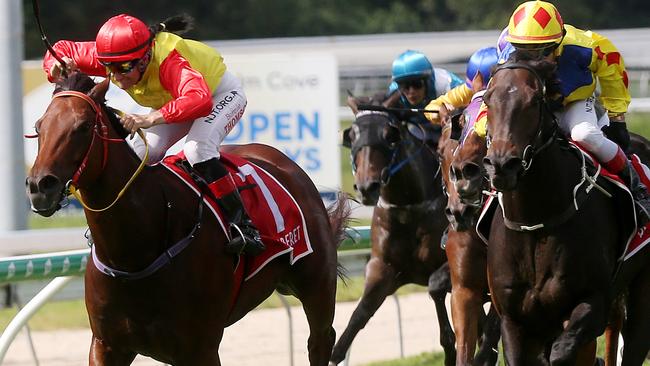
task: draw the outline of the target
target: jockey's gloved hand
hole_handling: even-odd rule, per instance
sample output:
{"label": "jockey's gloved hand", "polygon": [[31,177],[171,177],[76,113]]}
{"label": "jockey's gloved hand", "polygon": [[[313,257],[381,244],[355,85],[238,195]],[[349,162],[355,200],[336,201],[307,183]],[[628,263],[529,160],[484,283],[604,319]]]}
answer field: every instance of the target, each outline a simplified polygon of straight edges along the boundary
{"label": "jockey's gloved hand", "polygon": [[632,154],[630,143],[630,137],[625,121],[611,121],[609,125],[602,128],[602,131],[605,133],[606,137],[614,142],[624,151],[626,155]]}

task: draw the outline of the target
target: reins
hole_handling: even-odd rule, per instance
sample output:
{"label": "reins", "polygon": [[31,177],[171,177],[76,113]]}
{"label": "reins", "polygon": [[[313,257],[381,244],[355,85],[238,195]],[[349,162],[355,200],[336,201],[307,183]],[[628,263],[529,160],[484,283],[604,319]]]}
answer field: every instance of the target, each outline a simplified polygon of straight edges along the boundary
{"label": "reins", "polygon": [[86,166],[95,141],[95,137],[99,137],[103,143],[102,171],[105,167],[108,159],[108,143],[124,142],[124,139],[113,139],[108,137],[108,126],[104,115],[100,106],[94,100],[84,93],[76,91],[63,91],[54,95],[53,98],[64,97],[68,96],[81,98],[87,102],[95,112],[96,117],[93,132],[93,136],[89,147],[81,164],[72,177],[66,184],[66,195],[71,194],[76,197],[82,206],[86,209],[93,212],[100,212],[108,210],[116,204],[144,168],[148,159],[149,151],[149,147],[144,133],[140,130],[136,131],[142,139],[145,145],[145,154],[139,166],[124,186],[118,193],[115,199],[107,206],[103,208],[92,208],[84,201],[78,187],[78,182]]}

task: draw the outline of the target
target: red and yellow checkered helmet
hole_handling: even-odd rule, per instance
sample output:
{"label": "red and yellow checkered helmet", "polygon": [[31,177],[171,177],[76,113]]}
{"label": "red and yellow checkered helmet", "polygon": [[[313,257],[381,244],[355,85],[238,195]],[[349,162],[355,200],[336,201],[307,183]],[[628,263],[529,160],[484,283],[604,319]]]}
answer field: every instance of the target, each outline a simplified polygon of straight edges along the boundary
{"label": "red and yellow checkered helmet", "polygon": [[548,2],[542,1],[528,1],[518,6],[511,16],[508,27],[508,34],[505,40],[515,44],[532,44],[559,43],[563,37],[564,33],[564,25],[560,14],[554,5]]}

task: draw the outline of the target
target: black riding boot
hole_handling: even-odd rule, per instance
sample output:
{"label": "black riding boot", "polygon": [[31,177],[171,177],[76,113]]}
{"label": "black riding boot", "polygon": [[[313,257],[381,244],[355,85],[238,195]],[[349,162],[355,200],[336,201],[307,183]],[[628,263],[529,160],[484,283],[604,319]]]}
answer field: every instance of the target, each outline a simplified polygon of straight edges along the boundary
{"label": "black riding boot", "polygon": [[638,227],[643,227],[650,219],[650,196],[647,189],[640,179],[639,175],[633,167],[629,160],[627,160],[625,168],[619,173],[619,177],[624,181],[628,188],[629,188],[635,202],[635,208],[637,219],[637,223]]}
{"label": "black riding boot", "polygon": [[238,190],[230,174],[216,157],[207,161],[195,164],[194,168],[203,176],[214,196],[218,198],[218,202],[222,211],[229,223],[231,241],[226,244],[226,252],[233,254],[245,254],[253,256],[260,254],[265,248],[261,240],[259,232],[250,219],[244,207]]}

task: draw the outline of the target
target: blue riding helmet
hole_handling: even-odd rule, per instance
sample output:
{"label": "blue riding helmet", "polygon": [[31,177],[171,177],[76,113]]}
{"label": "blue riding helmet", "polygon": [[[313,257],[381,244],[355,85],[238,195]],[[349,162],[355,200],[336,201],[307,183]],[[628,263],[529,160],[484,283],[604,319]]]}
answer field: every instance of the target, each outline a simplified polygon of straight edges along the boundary
{"label": "blue riding helmet", "polygon": [[392,68],[392,81],[397,82],[410,79],[423,78],[427,78],[433,75],[433,67],[425,55],[417,51],[407,50],[401,54],[393,61]]}
{"label": "blue riding helmet", "polygon": [[467,87],[472,88],[472,80],[480,73],[483,79],[484,84],[487,84],[491,76],[491,70],[498,60],[497,47],[486,47],[480,49],[473,53],[468,62],[466,72],[466,82]]}
{"label": "blue riding helmet", "polygon": [[426,97],[419,105],[415,106],[411,105],[403,95],[400,98],[402,104],[407,107],[414,108],[420,108],[425,106],[431,100],[437,97],[436,90],[436,81],[433,67],[428,59],[423,53],[412,50],[407,50],[399,55],[393,62],[392,67],[392,82],[389,88],[389,94],[398,91],[398,82],[414,79],[426,79]]}

